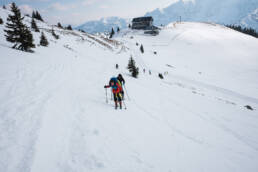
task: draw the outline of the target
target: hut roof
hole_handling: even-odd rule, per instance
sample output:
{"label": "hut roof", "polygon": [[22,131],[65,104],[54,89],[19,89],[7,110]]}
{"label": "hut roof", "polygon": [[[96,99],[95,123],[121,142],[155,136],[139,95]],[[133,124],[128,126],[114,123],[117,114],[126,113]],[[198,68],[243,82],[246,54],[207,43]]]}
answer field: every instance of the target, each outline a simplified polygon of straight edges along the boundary
{"label": "hut roof", "polygon": [[143,17],[133,18],[132,22],[138,22],[149,21],[153,21],[153,18],[150,16],[146,17]]}

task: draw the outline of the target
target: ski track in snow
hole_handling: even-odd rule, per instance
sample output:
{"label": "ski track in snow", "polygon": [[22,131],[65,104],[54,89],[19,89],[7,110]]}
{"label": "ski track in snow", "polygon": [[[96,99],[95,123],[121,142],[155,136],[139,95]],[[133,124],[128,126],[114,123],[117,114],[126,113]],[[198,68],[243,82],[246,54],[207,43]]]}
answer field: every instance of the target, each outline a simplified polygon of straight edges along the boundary
{"label": "ski track in snow", "polygon": [[[178,78],[176,79],[186,82],[184,83],[189,83],[195,85],[199,86],[197,87],[205,88],[211,90],[227,95],[241,99],[246,101],[247,102],[251,102],[257,104],[258,104],[258,99],[252,97],[246,96],[230,90],[223,88],[218,87],[213,85],[211,85],[197,81],[182,77],[183,76],[170,75],[171,78]],[[166,83],[169,84],[174,84],[172,83]],[[181,85],[182,87],[184,86],[182,85]],[[180,86],[179,83],[178,85]]]}

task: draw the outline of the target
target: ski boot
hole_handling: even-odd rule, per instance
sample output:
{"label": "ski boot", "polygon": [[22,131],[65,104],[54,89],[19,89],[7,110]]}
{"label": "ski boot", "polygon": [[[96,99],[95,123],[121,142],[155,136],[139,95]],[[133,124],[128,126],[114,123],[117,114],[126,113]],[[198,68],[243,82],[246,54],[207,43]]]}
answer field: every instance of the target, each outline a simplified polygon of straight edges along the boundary
{"label": "ski boot", "polygon": [[119,106],[120,104],[120,109],[122,109],[122,103],[120,101]]}
{"label": "ski boot", "polygon": [[115,102],[115,109],[119,108],[118,107],[117,102]]}

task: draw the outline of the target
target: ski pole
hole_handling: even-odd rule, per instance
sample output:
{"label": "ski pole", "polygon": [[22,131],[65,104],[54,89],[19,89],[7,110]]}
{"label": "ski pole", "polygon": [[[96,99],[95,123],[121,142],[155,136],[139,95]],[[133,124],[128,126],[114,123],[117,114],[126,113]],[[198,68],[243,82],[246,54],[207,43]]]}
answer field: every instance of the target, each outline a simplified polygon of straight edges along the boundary
{"label": "ski pole", "polygon": [[111,95],[110,99],[113,100],[112,87],[110,90]]}
{"label": "ski pole", "polygon": [[106,103],[108,103],[107,92],[107,88],[105,88],[106,96]]}
{"label": "ski pole", "polygon": [[124,100],[122,100],[122,101],[124,105],[125,109],[127,109],[126,105]]}
{"label": "ski pole", "polygon": [[129,96],[126,88],[125,85],[123,85],[126,92],[126,94],[128,98],[129,102],[130,101],[130,97]]}
{"label": "ski pole", "polygon": [[[122,96],[121,93],[118,93],[120,99],[124,105],[125,109],[127,109],[126,105],[123,99],[122,100]],[[116,93],[116,95],[117,100],[118,98]]]}

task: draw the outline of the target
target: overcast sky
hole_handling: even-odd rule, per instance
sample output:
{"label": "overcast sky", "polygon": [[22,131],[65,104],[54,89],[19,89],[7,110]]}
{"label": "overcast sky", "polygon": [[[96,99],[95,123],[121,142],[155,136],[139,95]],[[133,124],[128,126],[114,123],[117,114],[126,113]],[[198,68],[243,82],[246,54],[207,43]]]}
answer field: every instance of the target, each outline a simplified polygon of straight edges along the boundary
{"label": "overcast sky", "polygon": [[44,19],[52,24],[59,22],[63,24],[72,24],[73,26],[81,24],[87,21],[99,19],[103,17],[115,16],[127,18],[130,18],[143,15],[147,12],[157,8],[166,6],[178,0],[0,0],[1,5],[10,3],[14,2],[21,8],[23,12],[30,14],[33,9],[38,10]]}

